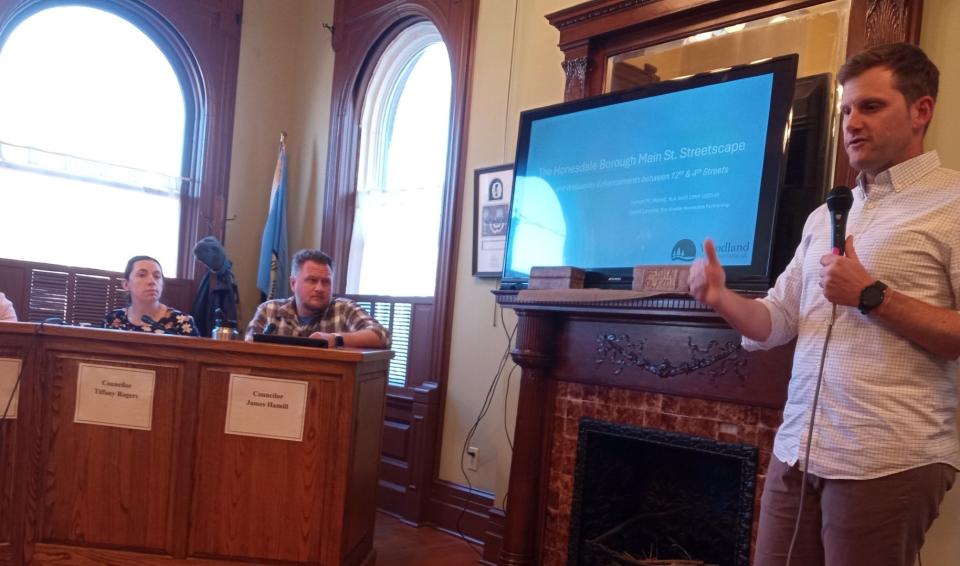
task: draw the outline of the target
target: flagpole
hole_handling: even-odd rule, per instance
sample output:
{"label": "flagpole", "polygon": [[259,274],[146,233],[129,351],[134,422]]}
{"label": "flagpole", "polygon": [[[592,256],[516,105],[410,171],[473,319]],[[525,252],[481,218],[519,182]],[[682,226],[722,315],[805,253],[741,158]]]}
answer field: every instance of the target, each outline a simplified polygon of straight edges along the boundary
{"label": "flagpole", "polygon": [[258,266],[257,285],[261,292],[262,300],[282,298],[288,294],[287,280],[289,274],[287,260],[286,185],[286,164],[285,143],[288,132],[281,129],[279,148],[276,167],[271,185],[267,218],[264,227]]}

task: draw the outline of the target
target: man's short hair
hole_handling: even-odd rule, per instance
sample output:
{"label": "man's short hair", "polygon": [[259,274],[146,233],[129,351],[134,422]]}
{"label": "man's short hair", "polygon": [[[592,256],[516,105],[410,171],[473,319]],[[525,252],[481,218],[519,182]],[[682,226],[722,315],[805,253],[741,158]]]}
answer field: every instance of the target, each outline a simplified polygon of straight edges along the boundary
{"label": "man's short hair", "polygon": [[875,67],[885,67],[890,69],[894,76],[894,87],[903,94],[909,104],[924,96],[930,96],[935,100],[938,94],[939,74],[938,68],[927,56],[923,50],[912,44],[901,42],[875,46],[850,57],[838,72],[838,82],[842,85],[849,79],[854,78]]}
{"label": "man's short hair", "polygon": [[325,253],[317,249],[304,249],[297,252],[294,256],[291,262],[291,275],[295,276],[298,274],[303,264],[308,261],[312,261],[329,267],[331,271],[335,268],[331,257]]}

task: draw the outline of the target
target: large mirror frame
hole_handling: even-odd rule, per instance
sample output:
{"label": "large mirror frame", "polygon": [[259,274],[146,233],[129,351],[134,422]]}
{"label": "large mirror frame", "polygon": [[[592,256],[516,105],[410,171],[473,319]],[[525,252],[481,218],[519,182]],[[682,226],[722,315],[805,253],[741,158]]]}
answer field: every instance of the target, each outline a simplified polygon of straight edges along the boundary
{"label": "large mirror frame", "polygon": [[[827,0],[592,0],[545,16],[560,33],[559,47],[564,53],[563,67],[566,77],[564,101],[601,94],[603,90],[608,59],[622,53],[687,37],[703,32],[771,16],[822,3]],[[851,54],[871,46],[894,41],[919,42],[922,0],[851,0],[846,53]],[[844,152],[837,153],[834,184],[853,184],[857,173],[850,167]]]}

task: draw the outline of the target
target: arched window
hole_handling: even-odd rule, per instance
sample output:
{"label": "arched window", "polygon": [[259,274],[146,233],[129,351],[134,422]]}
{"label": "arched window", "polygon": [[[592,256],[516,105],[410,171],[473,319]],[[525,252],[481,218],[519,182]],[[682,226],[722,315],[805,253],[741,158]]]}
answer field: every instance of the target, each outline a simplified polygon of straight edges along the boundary
{"label": "arched window", "polygon": [[[396,250],[393,270],[380,278],[412,287],[408,290],[392,287],[378,291],[391,294],[352,294],[367,310],[392,330],[394,357],[390,362],[378,500],[381,506],[415,523],[427,520],[434,498],[437,444],[442,434],[441,419],[448,362],[449,327],[453,305],[463,192],[467,109],[479,0],[366,0],[362,2],[339,2],[333,45],[337,53],[333,75],[330,140],[325,186],[322,246],[347,266],[335,274],[336,291],[361,289],[367,266],[366,251],[372,246],[363,209],[369,199],[360,193],[378,190],[391,205],[391,190],[413,187],[427,200],[432,183],[442,183],[429,207],[388,210],[385,215],[392,224],[391,239],[409,232],[420,232],[423,243],[411,243]],[[426,208],[438,208],[438,222],[428,226]],[[362,258],[356,235],[363,229]],[[366,226],[355,227],[355,219]]]}
{"label": "arched window", "polygon": [[158,258],[170,276],[177,276],[182,198],[195,191],[189,180],[189,144],[186,134],[194,129],[178,74],[166,55],[150,37],[128,20],[105,10],[82,6],[56,6],[37,11],[16,24],[3,39],[0,54],[0,132],[0,198],[4,209],[31,213],[6,215],[0,227],[4,258],[117,271],[133,255],[147,253]]}
{"label": "arched window", "polygon": [[355,214],[351,239],[346,285],[347,293],[373,295],[412,296],[434,296],[436,281],[438,245],[448,153],[451,92],[451,70],[448,52],[437,29],[432,23],[424,21],[409,26],[396,36],[380,56],[368,84],[361,110],[361,133]]}

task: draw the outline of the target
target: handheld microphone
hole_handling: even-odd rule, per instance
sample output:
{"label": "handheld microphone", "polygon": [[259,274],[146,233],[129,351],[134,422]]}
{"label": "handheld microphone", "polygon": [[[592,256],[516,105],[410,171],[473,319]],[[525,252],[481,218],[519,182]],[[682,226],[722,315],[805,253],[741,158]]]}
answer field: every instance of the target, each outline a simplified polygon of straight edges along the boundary
{"label": "handheld microphone", "polygon": [[828,209],[831,216],[832,240],[832,245],[833,253],[837,255],[845,255],[846,226],[848,215],[853,203],[853,195],[851,189],[845,186],[836,186],[828,194],[826,200]]}
{"label": "handheld microphone", "polygon": [[145,323],[150,326],[154,330],[158,330],[165,334],[167,330],[157,321],[148,315],[145,314],[141,316],[141,321]]}
{"label": "handheld microphone", "polygon": [[277,326],[274,322],[270,322],[264,329],[262,333],[268,335],[273,333],[277,330]]}

